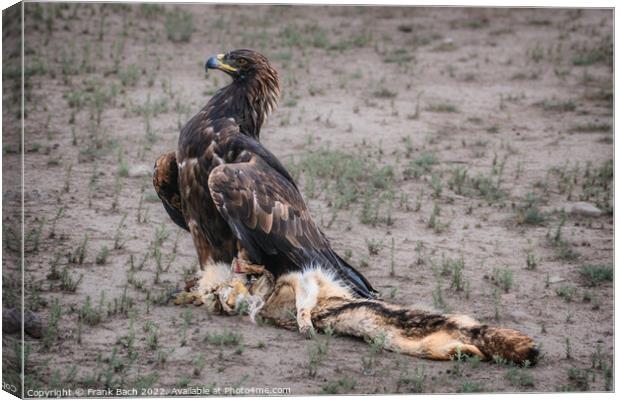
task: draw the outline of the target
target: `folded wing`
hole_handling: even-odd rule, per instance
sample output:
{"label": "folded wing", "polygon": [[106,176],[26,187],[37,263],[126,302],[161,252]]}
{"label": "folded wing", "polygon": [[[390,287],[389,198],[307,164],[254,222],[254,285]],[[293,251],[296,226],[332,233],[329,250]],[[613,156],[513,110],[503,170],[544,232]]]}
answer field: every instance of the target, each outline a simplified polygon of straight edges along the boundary
{"label": "folded wing", "polygon": [[266,266],[275,275],[302,269],[316,263],[333,271],[337,277],[350,286],[353,291],[364,297],[374,297],[375,292],[363,276],[334,253],[326,237],[316,225],[309,212],[301,195],[290,178],[280,173],[259,156],[254,156],[245,162],[220,165],[213,170],[209,177],[209,190],[219,212],[228,223],[234,234],[255,262]]}

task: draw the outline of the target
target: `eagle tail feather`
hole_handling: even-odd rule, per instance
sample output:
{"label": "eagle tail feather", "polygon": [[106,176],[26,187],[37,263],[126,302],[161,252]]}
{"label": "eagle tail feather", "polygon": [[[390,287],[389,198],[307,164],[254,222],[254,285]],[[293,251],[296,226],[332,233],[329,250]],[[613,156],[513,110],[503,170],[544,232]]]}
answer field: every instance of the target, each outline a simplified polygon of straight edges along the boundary
{"label": "eagle tail feather", "polygon": [[334,255],[338,264],[338,269],[342,278],[351,285],[351,287],[356,294],[361,297],[370,299],[377,298],[379,294],[371,285],[364,276],[337,254],[335,252]]}

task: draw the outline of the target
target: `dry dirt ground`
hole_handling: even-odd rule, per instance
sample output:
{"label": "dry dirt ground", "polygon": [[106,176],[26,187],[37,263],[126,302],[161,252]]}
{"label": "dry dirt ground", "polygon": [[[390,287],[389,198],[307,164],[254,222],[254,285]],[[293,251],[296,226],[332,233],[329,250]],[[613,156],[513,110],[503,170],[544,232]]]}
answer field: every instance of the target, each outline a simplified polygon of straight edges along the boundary
{"label": "dry dirt ground", "polygon": [[[613,227],[612,12],[608,10],[323,7],[99,5],[26,3],[25,200],[25,305],[47,323],[41,339],[26,338],[25,389],[78,388],[155,388],[150,394],[169,394],[173,388],[289,388],[292,394],[340,393],[580,391],[613,389]],[[476,359],[435,362],[377,350],[360,339],[321,335],[313,341],[266,324],[254,325],[245,317],[209,316],[203,308],[166,305],[166,294],[198,269],[191,238],[170,221],[150,186],[150,169],[158,155],[175,148],[180,127],[228,80],[223,74],[203,72],[206,57],[240,46],[266,53],[280,72],[283,96],[261,139],[292,170],[313,213],[338,252],[358,266],[387,300],[416,307],[466,313],[485,322],[520,329],[540,342],[544,356],[536,367],[524,368]],[[4,179],[3,307],[18,306],[21,291],[19,265],[19,116],[18,19],[5,12],[3,175]],[[18,385],[18,335],[3,335],[3,381]],[[599,207],[603,214],[597,218],[571,214],[572,203],[583,200]]]}

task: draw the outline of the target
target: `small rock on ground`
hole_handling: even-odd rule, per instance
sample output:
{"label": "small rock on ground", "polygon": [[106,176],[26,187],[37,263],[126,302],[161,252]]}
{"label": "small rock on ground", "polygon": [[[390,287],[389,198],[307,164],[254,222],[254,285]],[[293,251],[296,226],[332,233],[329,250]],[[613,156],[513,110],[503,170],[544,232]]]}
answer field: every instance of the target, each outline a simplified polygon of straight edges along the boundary
{"label": "small rock on ground", "polygon": [[[13,308],[3,309],[2,321],[3,327],[3,332],[9,334],[20,332],[21,328],[22,315],[21,310]],[[29,310],[24,310],[24,332],[34,338],[41,338],[43,334],[43,324],[40,318],[35,314]]]}
{"label": "small rock on ground", "polygon": [[153,172],[153,170],[152,166],[144,165],[135,165],[129,168],[128,174],[130,177],[134,177],[151,176]]}
{"label": "small rock on ground", "polygon": [[602,211],[595,206],[589,203],[585,202],[578,202],[574,203],[571,209],[571,213],[575,215],[580,215],[590,217],[598,217],[602,215]]}
{"label": "small rock on ground", "polygon": [[549,283],[552,284],[553,284],[565,281],[567,279],[557,276],[553,276],[549,278]]}

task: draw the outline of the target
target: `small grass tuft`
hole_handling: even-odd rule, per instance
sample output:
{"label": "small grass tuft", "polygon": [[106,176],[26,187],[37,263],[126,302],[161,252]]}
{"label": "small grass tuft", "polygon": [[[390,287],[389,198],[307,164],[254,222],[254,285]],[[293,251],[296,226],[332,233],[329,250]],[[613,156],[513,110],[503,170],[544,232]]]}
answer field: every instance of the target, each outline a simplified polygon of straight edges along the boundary
{"label": "small grass tuft", "polygon": [[613,282],[613,266],[597,265],[586,265],[581,267],[579,271],[580,275],[584,278],[589,286],[597,286],[604,282]]}
{"label": "small grass tuft", "polygon": [[178,43],[189,42],[195,29],[194,26],[192,14],[181,10],[177,8],[173,11],[168,13],[166,16],[165,26],[168,39],[173,42]]}

